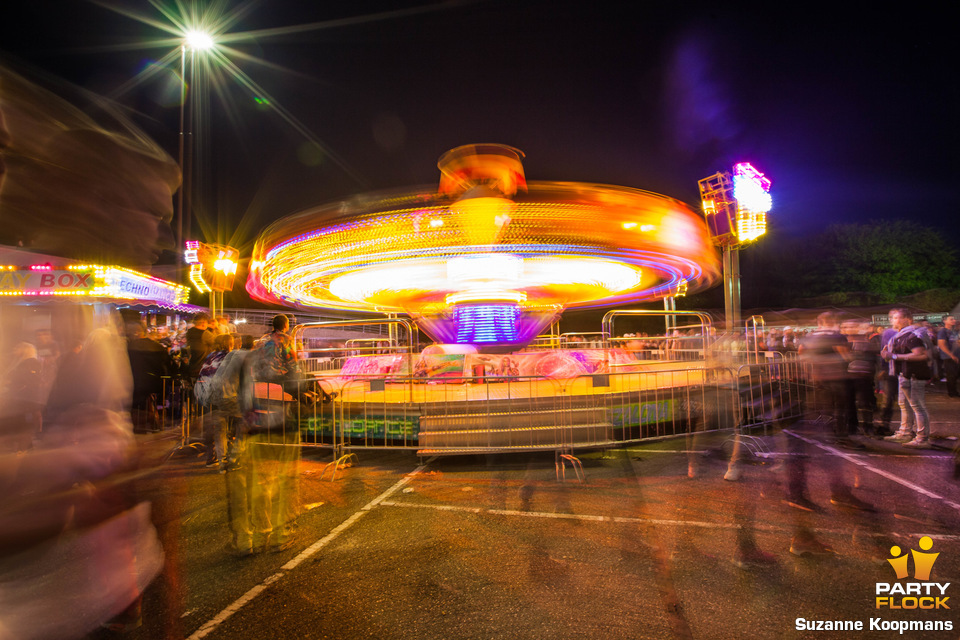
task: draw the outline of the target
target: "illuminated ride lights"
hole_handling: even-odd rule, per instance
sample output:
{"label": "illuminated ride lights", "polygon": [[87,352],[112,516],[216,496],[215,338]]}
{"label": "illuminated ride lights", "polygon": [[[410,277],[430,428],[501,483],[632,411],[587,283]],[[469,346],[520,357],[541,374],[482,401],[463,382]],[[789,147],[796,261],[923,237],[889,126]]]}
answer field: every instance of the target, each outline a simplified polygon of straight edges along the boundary
{"label": "illuminated ride lights", "polygon": [[457,330],[457,344],[491,344],[514,343],[518,341],[518,322],[521,312],[518,304],[462,304],[454,307],[455,323]]}
{"label": "illuminated ride lights", "polygon": [[772,201],[769,191],[772,182],[747,163],[740,163],[735,166],[733,177],[734,198],[737,202],[737,235],[741,242],[748,242],[756,239],[766,232],[766,214],[772,207]]}
{"label": "illuminated ride lights", "polygon": [[712,236],[718,245],[730,247],[735,247],[754,241],[766,232],[767,224],[767,214],[772,208],[772,199],[770,195],[771,181],[758,171],[750,163],[740,163],[734,166],[733,174],[722,171],[699,182],[703,211]]}
{"label": "illuminated ride lights", "polygon": [[189,276],[191,281],[200,293],[232,291],[239,261],[239,251],[229,246],[203,243],[198,241],[186,241],[183,261],[191,266]]}
{"label": "illuminated ride lights", "polygon": [[82,296],[123,300],[140,300],[154,302],[162,306],[174,307],[187,303],[189,291],[186,287],[122,267],[94,265],[71,265],[57,268],[48,264],[28,266],[0,266],[0,296]]}
{"label": "illuminated ride lights", "polygon": [[498,145],[473,145],[451,150],[440,159],[441,181],[438,193],[425,188],[401,193],[365,194],[293,215],[272,225],[257,239],[246,289],[257,299],[304,308],[319,307],[353,311],[410,314],[437,342],[518,345],[529,341],[563,309],[618,305],[659,299],[681,290],[696,291],[712,284],[718,273],[718,261],[703,220],[683,203],[657,194],[623,187],[567,182],[526,182],[518,150]]}

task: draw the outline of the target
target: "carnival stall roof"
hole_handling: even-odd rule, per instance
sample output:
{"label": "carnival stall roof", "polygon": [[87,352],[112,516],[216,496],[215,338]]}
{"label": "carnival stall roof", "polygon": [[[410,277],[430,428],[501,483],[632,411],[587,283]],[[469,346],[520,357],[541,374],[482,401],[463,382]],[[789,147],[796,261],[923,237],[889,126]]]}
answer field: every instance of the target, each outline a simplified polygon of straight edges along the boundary
{"label": "carnival stall roof", "polygon": [[0,300],[20,304],[33,304],[55,300],[87,301],[93,303],[112,303],[121,306],[134,306],[146,309],[154,308],[181,313],[193,313],[203,308],[188,304],[189,288],[126,267],[90,264],[60,257],[36,253],[13,247],[0,247]]}

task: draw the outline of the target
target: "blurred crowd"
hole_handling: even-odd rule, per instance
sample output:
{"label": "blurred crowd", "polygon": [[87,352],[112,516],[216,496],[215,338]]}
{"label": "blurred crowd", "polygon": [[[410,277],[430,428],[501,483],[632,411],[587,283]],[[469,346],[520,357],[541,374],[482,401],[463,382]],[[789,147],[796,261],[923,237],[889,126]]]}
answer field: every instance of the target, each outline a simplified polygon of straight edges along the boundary
{"label": "blurred crowd", "polygon": [[[819,314],[816,328],[799,337],[788,338],[786,331],[757,332],[757,348],[765,353],[762,366],[774,372],[791,359],[783,356],[794,349],[807,382],[812,383],[813,393],[806,396],[817,418],[809,423],[815,428],[827,428],[829,442],[846,449],[865,449],[869,438],[881,439],[913,449],[931,448],[930,421],[926,406],[926,391],[935,383],[946,382],[949,397],[957,397],[957,363],[960,357],[955,318],[948,316],[940,328],[914,319],[907,309],[896,308],[889,311],[889,328],[853,321],[842,322],[833,311]],[[809,477],[810,468],[819,467],[827,479],[831,505],[852,515],[859,530],[867,532],[865,550],[875,561],[885,562],[891,549],[879,508],[854,494],[859,487],[855,472],[842,456],[828,455],[817,440],[812,440],[800,433],[775,428],[772,449],[762,453],[779,461],[771,467],[783,480],[785,492],[782,502],[791,508],[793,531],[789,553],[804,557],[830,557],[836,552],[816,536],[811,515],[825,513],[825,506],[811,499]],[[755,538],[755,509],[758,485],[739,490],[735,511],[741,524],[734,561],[741,568],[776,565],[776,556],[760,549]],[[743,460],[758,455],[758,441],[746,428],[736,432],[724,480],[738,482],[746,470]],[[781,428],[791,426],[800,416],[784,408],[774,377],[761,383],[763,392],[753,397]],[[900,420],[896,433],[891,431],[894,404],[900,405]],[[954,477],[960,472],[955,460]]]}
{"label": "blurred crowd", "polygon": [[[289,548],[295,539],[298,502],[299,427],[291,422],[293,404],[315,399],[300,372],[287,316],[275,316],[272,331],[258,339],[239,335],[229,319],[200,314],[173,330],[110,322],[63,348],[47,330],[37,332],[34,341],[14,343],[3,372],[0,394],[0,640],[81,638],[99,626],[122,632],[141,626],[143,591],[157,579],[164,636],[179,639],[182,592],[178,556],[182,480],[167,476],[163,463],[171,454],[194,445],[187,437],[192,426],[202,435],[209,462],[226,476],[231,555],[243,556]],[[163,431],[164,424],[187,425],[184,430]],[[168,411],[172,420],[160,420],[160,411]],[[135,439],[134,432],[154,434]]]}
{"label": "blurred crowd", "polygon": [[[957,388],[957,364],[960,359],[955,317],[947,316],[939,328],[926,321],[915,321],[907,309],[895,308],[889,312],[889,327],[884,328],[867,323],[849,321],[841,323],[836,314],[827,311],[819,315],[817,328],[798,341],[798,353],[810,366],[820,411],[832,420],[838,444],[858,449],[849,437],[853,435],[877,436],[914,448],[928,448],[930,444],[929,420],[925,399],[927,388],[945,382],[948,398],[960,397]],[[897,433],[890,433],[894,404],[899,405],[901,420]]]}
{"label": "blurred crowd", "polygon": [[[176,326],[149,328],[141,324],[108,323],[79,340],[60,345],[49,330],[36,331],[33,341],[13,343],[0,379],[0,640],[81,638],[100,625],[121,632],[141,625],[143,590],[156,580],[165,636],[177,639],[182,611],[178,556],[180,505],[185,489],[164,473],[164,458],[179,447],[203,443],[207,466],[224,474],[230,539],[226,552],[239,557],[287,549],[296,541],[299,509],[298,467],[300,452],[298,410],[325,400],[324,393],[302,373],[299,351],[285,315],[274,316],[270,332],[258,338],[240,334],[229,318],[200,314]],[[946,381],[948,396],[958,397],[957,372],[960,355],[955,317],[948,316],[940,328],[914,321],[906,309],[892,309],[886,330],[867,323],[841,322],[835,313],[821,313],[815,330],[770,329],[746,334],[740,347],[752,351],[791,353],[807,365],[817,405],[832,426],[837,445],[863,448],[852,436],[875,436],[918,449],[931,446],[925,394],[930,385]],[[703,354],[703,334],[688,327],[659,336],[622,336],[626,350],[680,360],[683,353]],[[808,498],[802,456],[788,457],[788,504],[806,514],[819,509]],[[830,466],[831,503],[868,514],[874,508],[853,495],[849,481],[836,465]],[[830,553],[815,537],[801,514],[790,551],[798,555]],[[757,549],[747,526],[736,557],[743,564],[768,564],[770,556]],[[725,479],[735,481],[741,476],[739,436]],[[901,419],[896,433],[890,430],[894,404],[899,405]],[[184,428],[174,434],[162,428],[171,422]],[[569,345],[590,345],[589,339],[573,337]],[[190,433],[201,435],[200,443],[187,441]]]}

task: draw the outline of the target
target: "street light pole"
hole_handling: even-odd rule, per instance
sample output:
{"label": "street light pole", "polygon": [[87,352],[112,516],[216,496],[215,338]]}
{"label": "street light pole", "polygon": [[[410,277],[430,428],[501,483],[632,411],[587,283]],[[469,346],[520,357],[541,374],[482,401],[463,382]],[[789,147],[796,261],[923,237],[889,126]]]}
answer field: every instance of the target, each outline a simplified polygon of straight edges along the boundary
{"label": "street light pole", "polygon": [[741,319],[741,308],[740,285],[739,247],[723,246],[723,270],[725,305],[726,331],[731,332],[735,327],[739,327]]}
{"label": "street light pole", "polygon": [[181,83],[179,121],[178,159],[182,177],[181,184],[177,197],[176,210],[177,223],[176,230],[176,245],[175,249],[177,282],[183,282],[183,255],[185,239],[191,235],[191,229],[193,166],[193,154],[194,88],[196,57],[196,51],[210,49],[215,45],[211,35],[198,31],[190,31],[185,34],[181,47]]}
{"label": "street light pole", "polygon": [[186,67],[187,45],[183,42],[181,49],[180,95],[179,116],[178,164],[181,171],[181,184],[177,194],[176,209],[176,215],[177,219],[175,245],[176,267],[176,282],[183,282],[183,262],[180,256],[184,246],[184,193],[186,189],[187,175],[185,168],[185,134],[184,129],[186,100],[188,93],[188,87],[186,79]]}

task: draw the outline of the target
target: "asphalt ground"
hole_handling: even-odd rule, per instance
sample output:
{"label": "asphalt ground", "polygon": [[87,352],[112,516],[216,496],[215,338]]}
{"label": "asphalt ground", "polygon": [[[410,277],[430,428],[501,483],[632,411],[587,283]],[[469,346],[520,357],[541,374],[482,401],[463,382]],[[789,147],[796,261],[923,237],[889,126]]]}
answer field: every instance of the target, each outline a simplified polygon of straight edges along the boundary
{"label": "asphalt ground", "polygon": [[[959,638],[960,622],[960,480],[954,477],[954,450],[960,431],[960,402],[933,390],[927,397],[938,448],[921,451],[862,437],[863,450],[837,448],[818,421],[802,421],[755,441],[754,451],[770,451],[774,455],[748,458],[739,482],[724,481],[730,434],[720,433],[579,455],[584,478],[568,463],[559,478],[553,454],[418,458],[412,451],[359,451],[355,464],[332,476],[328,451],[305,449],[300,467],[302,504],[298,543],[288,551],[237,558],[228,554],[224,476],[203,466],[203,457],[186,451],[167,462],[158,489],[170,580],[158,579],[145,594],[143,628],[122,635],[128,638],[699,638]],[[888,610],[875,607],[876,584],[898,582],[888,561],[891,546],[919,550],[919,538],[930,535],[938,557],[929,581],[947,584],[948,610]],[[806,470],[808,494],[820,512],[801,511],[784,503],[786,471],[800,464]],[[791,538],[803,526],[837,553],[815,558],[791,555]],[[837,474],[857,497],[877,507],[873,513],[831,504],[830,475]],[[871,621],[951,621],[953,631],[871,631]],[[862,621],[865,631],[800,631],[796,619]],[[739,567],[733,562],[740,541],[772,554],[771,565]],[[87,639],[117,637],[103,630]]]}

